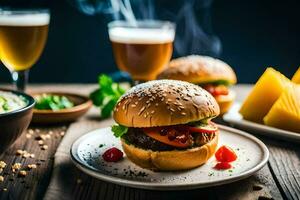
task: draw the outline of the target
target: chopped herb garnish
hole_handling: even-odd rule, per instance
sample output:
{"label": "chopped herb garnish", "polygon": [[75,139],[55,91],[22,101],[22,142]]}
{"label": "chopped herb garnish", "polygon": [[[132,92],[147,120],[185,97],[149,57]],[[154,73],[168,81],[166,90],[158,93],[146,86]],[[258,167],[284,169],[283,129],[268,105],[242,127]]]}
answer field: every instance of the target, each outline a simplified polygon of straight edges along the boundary
{"label": "chopped herb garnish", "polygon": [[43,94],[41,95],[37,95],[35,98],[36,101],[35,108],[39,110],[59,110],[74,107],[74,103],[70,101],[67,97],[63,96],[48,94]]}
{"label": "chopped herb garnish", "polygon": [[101,148],[105,146],[105,144],[101,144],[100,143],[99,148]]}

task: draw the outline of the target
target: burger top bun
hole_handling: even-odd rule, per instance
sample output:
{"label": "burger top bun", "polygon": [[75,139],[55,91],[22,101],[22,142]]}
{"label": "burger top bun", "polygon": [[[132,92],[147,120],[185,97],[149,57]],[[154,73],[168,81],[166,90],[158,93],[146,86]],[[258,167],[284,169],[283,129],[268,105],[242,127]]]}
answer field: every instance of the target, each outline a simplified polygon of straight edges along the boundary
{"label": "burger top bun", "polygon": [[205,90],[198,86],[187,82],[171,80],[155,80],[140,84],[132,88],[124,95],[120,98],[114,110],[113,115],[114,120],[119,124],[129,127],[144,127],[167,126],[171,125],[184,124],[195,121],[216,117],[220,112],[219,106],[213,96]]}
{"label": "burger top bun", "polygon": [[194,55],[190,55],[190,56],[174,59],[170,62],[168,67],[160,74],[158,75],[158,79],[170,79],[186,81],[196,84],[198,84],[210,82],[217,81],[221,80],[226,81],[230,84],[235,84],[237,80],[235,73],[231,67],[227,64],[221,60],[206,56]]}

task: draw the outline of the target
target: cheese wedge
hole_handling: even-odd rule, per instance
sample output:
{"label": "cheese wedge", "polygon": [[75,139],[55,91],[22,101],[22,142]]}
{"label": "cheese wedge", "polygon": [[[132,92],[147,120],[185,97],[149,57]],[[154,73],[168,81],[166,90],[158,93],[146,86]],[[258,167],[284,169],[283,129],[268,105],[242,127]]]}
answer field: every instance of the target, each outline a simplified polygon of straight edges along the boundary
{"label": "cheese wedge", "polygon": [[263,123],[263,119],[270,109],[274,103],[279,97],[285,88],[290,84],[290,80],[280,73],[272,68],[267,68],[263,75],[259,79],[246,99],[243,103],[239,111],[241,115],[242,115],[244,119],[260,123]]}
{"label": "cheese wedge", "polygon": [[295,74],[294,74],[292,78],[292,82],[297,83],[295,84],[300,84],[300,67],[299,67]]}
{"label": "cheese wedge", "polygon": [[266,125],[275,127],[300,133],[300,86],[299,86],[295,84],[292,86],[287,88],[281,95],[278,99],[274,104],[268,113],[264,118],[264,122]]}

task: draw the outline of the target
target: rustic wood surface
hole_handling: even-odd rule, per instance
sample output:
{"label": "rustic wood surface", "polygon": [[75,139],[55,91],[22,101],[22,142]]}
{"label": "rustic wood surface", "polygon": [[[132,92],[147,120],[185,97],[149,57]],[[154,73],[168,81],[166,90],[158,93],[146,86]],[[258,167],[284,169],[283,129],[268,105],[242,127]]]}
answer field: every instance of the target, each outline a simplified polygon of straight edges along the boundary
{"label": "rustic wood surface", "polygon": [[[268,137],[263,137],[259,136],[267,145],[270,151],[270,159],[267,165],[257,173],[249,178],[238,182],[222,186],[185,191],[153,191],[124,187],[97,180],[81,172],[72,165],[66,167],[71,179],[67,180],[71,188],[66,188],[66,194],[69,190],[71,196],[64,196],[73,199],[129,199],[147,199],[151,200],[156,199],[229,199],[252,199],[290,199],[295,200],[300,199],[300,145],[296,143],[290,143]],[[53,156],[64,134],[68,128],[68,124],[44,127],[30,126],[29,128],[7,152],[0,156],[0,160],[4,161],[8,164],[0,175],[4,176],[4,181],[0,183],[0,199],[42,199],[50,181],[53,163]],[[61,91],[74,92],[82,94],[87,94],[97,86],[95,85],[67,85],[32,85],[28,91]],[[11,166],[18,162],[22,164],[21,170],[25,169],[28,174],[24,177],[19,177],[18,172],[12,173]],[[238,100],[243,99],[249,90],[249,86],[245,85],[240,85],[235,88],[238,92]],[[38,143],[37,137],[42,134],[50,134],[50,138],[44,140],[49,149],[43,150]],[[22,158],[22,156],[16,154],[17,150],[25,150],[36,156],[33,158]],[[27,170],[27,164],[37,164],[37,169]],[[67,199],[62,196],[55,199]],[[88,118],[84,120],[96,120]]]}

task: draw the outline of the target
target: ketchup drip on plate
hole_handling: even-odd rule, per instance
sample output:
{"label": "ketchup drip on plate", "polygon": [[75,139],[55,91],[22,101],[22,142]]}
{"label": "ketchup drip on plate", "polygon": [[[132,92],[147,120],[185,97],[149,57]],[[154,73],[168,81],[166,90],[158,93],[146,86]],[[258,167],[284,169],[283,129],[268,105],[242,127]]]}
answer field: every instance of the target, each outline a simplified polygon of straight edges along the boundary
{"label": "ketchup drip on plate", "polygon": [[113,147],[105,151],[103,155],[102,156],[105,161],[110,162],[116,162],[122,159],[123,157],[123,152],[118,149],[119,148]]}
{"label": "ketchup drip on plate", "polygon": [[229,147],[224,145],[219,148],[215,154],[216,160],[219,162],[213,167],[218,170],[224,170],[229,169],[233,166],[229,163],[235,161],[237,158],[237,156],[233,150]]}

